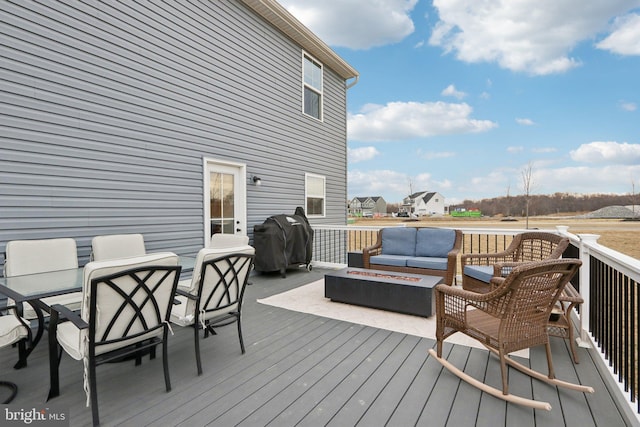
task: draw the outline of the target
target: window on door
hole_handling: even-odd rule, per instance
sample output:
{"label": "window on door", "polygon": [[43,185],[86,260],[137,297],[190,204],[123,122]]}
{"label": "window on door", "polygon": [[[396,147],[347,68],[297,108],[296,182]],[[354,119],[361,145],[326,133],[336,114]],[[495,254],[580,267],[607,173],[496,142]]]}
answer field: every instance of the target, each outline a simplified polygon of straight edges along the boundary
{"label": "window on door", "polygon": [[219,233],[226,234],[234,234],[234,175],[216,172],[210,172],[210,203],[211,225],[211,235]]}
{"label": "window on door", "polygon": [[309,174],[305,174],[305,187],[306,209],[307,216],[325,217],[326,186],[326,179],[324,176]]}

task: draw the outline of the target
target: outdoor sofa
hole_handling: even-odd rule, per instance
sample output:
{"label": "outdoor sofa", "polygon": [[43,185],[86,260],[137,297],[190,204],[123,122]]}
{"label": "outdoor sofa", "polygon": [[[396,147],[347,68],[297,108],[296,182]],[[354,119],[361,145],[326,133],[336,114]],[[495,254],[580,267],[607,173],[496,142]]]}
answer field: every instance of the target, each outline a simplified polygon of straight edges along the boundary
{"label": "outdoor sofa", "polygon": [[456,274],[457,257],[462,245],[462,231],[454,229],[423,227],[389,227],[378,230],[377,243],[363,249],[363,265],[365,269],[383,270],[444,277],[442,282],[449,285],[453,284]]}

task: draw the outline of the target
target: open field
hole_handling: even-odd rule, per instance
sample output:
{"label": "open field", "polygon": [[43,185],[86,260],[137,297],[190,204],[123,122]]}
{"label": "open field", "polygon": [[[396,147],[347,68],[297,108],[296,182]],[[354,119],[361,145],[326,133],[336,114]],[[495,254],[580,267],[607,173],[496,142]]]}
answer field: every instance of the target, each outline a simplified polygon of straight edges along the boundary
{"label": "open field", "polygon": [[[569,217],[560,217],[547,216],[543,217],[529,217],[529,228],[553,229],[557,226],[568,226],[571,233],[575,234],[586,233],[600,235],[598,243],[640,260],[640,221],[625,221],[617,219],[592,219]],[[409,221],[405,218],[359,218],[354,225],[391,225],[405,222],[409,225],[418,226],[471,227],[503,228],[508,229],[524,229],[526,225],[526,219],[517,217],[517,221],[503,221],[493,218],[462,218],[440,217],[425,217]]]}

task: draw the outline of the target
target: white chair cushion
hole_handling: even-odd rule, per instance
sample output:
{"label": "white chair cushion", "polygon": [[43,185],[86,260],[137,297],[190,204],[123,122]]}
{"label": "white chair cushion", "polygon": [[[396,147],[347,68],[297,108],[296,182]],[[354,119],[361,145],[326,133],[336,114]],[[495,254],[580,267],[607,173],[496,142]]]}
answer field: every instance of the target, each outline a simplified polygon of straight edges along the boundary
{"label": "white chair cushion", "polygon": [[124,258],[137,256],[141,256],[146,254],[144,239],[142,234],[121,234],[117,235],[111,235],[97,236],[92,239],[92,261],[101,261],[120,258]]}
{"label": "white chair cushion", "polygon": [[0,316],[0,347],[8,346],[18,341],[23,338],[27,337],[28,332],[25,326],[19,321],[17,317],[9,313],[8,315]]}
{"label": "white chair cushion", "polygon": [[182,289],[191,294],[197,293],[197,289],[200,278],[202,264],[207,261],[231,254],[238,253],[253,255],[255,254],[255,248],[249,245],[245,245],[241,246],[220,248],[204,248],[199,251],[197,255],[191,280],[191,282],[187,288],[186,281],[181,281],[178,286]]}
{"label": "white chair cushion", "polygon": [[[71,238],[61,238],[57,239],[27,240],[9,241],[6,246],[5,276],[10,277],[54,271],[69,270],[78,268],[77,248],[75,240]],[[44,298],[42,301],[49,305],[58,303],[69,306],[70,310],[79,310],[81,303],[81,293],[79,292],[57,297]],[[23,316],[27,319],[36,319],[37,315],[31,305],[23,302]]]}
{"label": "white chair cushion", "polygon": [[[75,292],[66,294],[44,298],[40,300],[49,306],[56,304],[64,305],[72,311],[76,311],[80,310],[82,303],[82,292]],[[27,303],[23,303],[23,317],[27,319],[37,319],[37,314],[31,305]],[[46,317],[49,313],[43,312]]]}
{"label": "white chair cushion", "polygon": [[[178,288],[192,295],[197,294],[203,263],[227,255],[239,253],[251,255],[255,254],[255,249],[249,245],[220,248],[204,248],[199,251],[197,255],[194,267],[193,276],[190,281],[184,280],[179,282]],[[183,296],[177,295],[176,298],[181,304],[175,304],[172,308],[170,321],[180,326],[188,326],[193,324],[195,317],[196,300]],[[201,321],[208,320],[214,318],[232,311],[237,310],[238,305],[237,303],[223,309],[208,312]],[[218,277],[210,277],[211,281],[217,282]],[[214,285],[214,283],[205,283],[205,287]]]}
{"label": "white chair cushion", "polygon": [[180,302],[172,307],[170,321],[180,326],[188,326],[193,324],[194,320],[194,315],[193,310],[186,296],[176,295],[175,299]]}
{"label": "white chair cushion", "polygon": [[249,237],[244,235],[226,234],[217,233],[211,237],[210,248],[229,248],[247,246],[249,243]]}
{"label": "white chair cushion", "polygon": [[184,280],[180,280],[178,283],[178,289],[188,292],[191,286],[192,280],[191,278]]}
{"label": "white chair cushion", "polygon": [[[90,293],[90,283],[93,278],[105,276],[136,267],[153,266],[173,266],[178,265],[178,256],[170,252],[165,252],[136,257],[103,261],[94,261],[85,265],[84,272],[81,313],[81,317],[85,322],[89,323]],[[79,330],[72,322],[63,322],[58,327],[58,341],[65,351],[78,360],[88,356],[87,347],[84,343],[88,341],[88,329]],[[96,352],[100,354],[130,345],[130,341],[123,341],[112,345],[99,347]],[[110,307],[109,296],[100,297],[100,307],[97,311],[103,315],[107,315]],[[151,333],[146,336],[148,338],[162,335],[162,329]],[[168,305],[168,301],[157,301],[161,305]],[[173,298],[172,294],[166,298]],[[141,337],[134,341],[140,341]]]}
{"label": "white chair cushion", "polygon": [[78,268],[77,249],[75,240],[70,238],[62,238],[58,239],[30,240],[20,240],[8,242],[6,246],[5,276],[10,277],[29,274]]}
{"label": "white chair cushion", "polygon": [[[184,296],[177,296],[174,298],[180,302],[180,304],[173,305],[171,313],[170,320],[173,323],[183,327],[191,325],[194,323],[195,317],[194,313],[195,309],[195,301]],[[237,310],[238,304],[236,303],[223,309],[207,312],[203,319],[200,319],[201,321],[215,318],[236,310]]]}
{"label": "white chair cushion", "polygon": [[[82,345],[83,336],[88,336],[88,329],[80,330],[71,322],[64,322],[58,325],[57,334],[57,338],[58,342],[65,351],[67,353],[76,360],[82,360],[86,351],[85,346]],[[127,343],[122,342],[114,344],[100,346],[96,348],[96,355],[102,354],[120,348],[126,347]],[[155,336],[162,337],[162,329],[146,335],[145,334],[144,339],[151,338]],[[142,340],[143,338],[138,338],[136,341]]]}

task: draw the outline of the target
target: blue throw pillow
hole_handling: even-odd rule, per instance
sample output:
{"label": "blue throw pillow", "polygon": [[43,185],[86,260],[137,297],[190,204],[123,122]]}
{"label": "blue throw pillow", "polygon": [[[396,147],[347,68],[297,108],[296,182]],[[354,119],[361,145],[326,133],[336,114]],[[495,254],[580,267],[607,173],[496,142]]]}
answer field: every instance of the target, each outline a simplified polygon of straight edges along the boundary
{"label": "blue throw pillow", "polygon": [[386,228],[382,229],[382,246],[381,253],[384,255],[392,255],[415,256],[415,244],[416,228],[412,227],[398,227],[396,228]]}
{"label": "blue throw pillow", "polygon": [[427,228],[421,228],[417,230],[415,256],[422,257],[447,257],[448,253],[452,250],[455,242],[455,230],[449,229]]}

